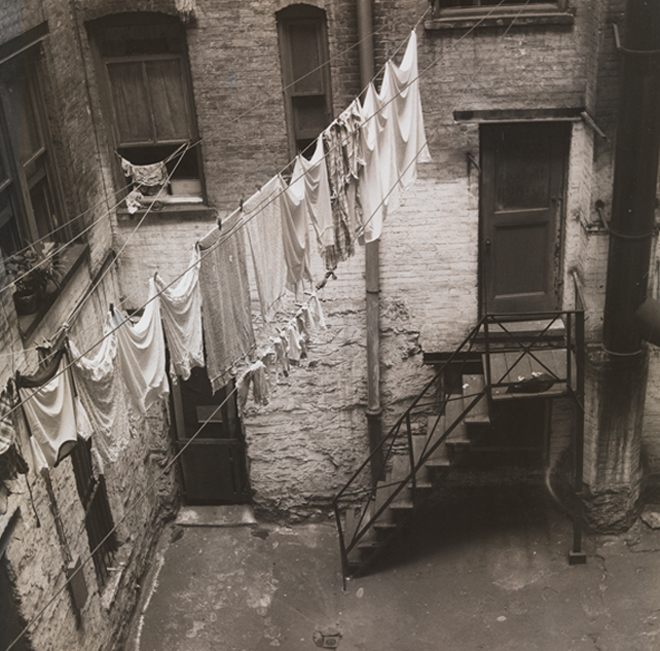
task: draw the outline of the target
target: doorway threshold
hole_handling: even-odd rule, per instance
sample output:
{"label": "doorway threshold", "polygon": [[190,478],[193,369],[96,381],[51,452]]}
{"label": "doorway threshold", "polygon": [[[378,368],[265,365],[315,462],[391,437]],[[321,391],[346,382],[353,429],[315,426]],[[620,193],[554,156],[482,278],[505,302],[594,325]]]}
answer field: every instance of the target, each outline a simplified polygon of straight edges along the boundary
{"label": "doorway threshold", "polygon": [[226,527],[249,526],[257,524],[252,507],[249,505],[223,505],[221,506],[185,506],[181,508],[177,516],[176,524],[180,526]]}

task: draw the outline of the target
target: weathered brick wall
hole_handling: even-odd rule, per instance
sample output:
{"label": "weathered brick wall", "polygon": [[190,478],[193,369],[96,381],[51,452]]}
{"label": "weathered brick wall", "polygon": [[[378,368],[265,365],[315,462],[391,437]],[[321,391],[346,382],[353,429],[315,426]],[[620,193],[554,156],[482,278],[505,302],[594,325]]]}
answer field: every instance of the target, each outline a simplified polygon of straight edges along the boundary
{"label": "weathered brick wall", "polygon": [[[61,181],[66,215],[83,234],[80,240],[89,244],[89,254],[28,340],[21,337],[10,289],[0,293],[0,382],[3,386],[16,371],[33,372],[38,367],[35,346],[53,335],[64,322],[71,322],[71,335],[84,351],[101,338],[103,322],[109,302],[118,303],[120,294],[116,269],[110,266],[104,279],[73,323],[70,319],[113,247],[113,225],[110,217],[114,191],[110,184],[107,161],[99,160],[99,146],[103,144],[103,132],[96,131],[86,87],[87,68],[80,51],[89,52],[85,39],[79,42],[71,13],[76,4],[67,0],[12,0],[0,3],[0,38],[3,42],[47,20],[50,31],[43,44],[43,87],[53,146],[52,155]],[[129,513],[138,496],[153,482],[170,455],[169,422],[163,406],[154,406],[147,419],[132,414],[113,432],[126,442],[116,463],[104,468],[112,514],[118,526],[120,547],[110,581],[100,591],[91,561],[82,570],[90,593],[82,615],[82,627],[77,629],[68,591],[58,597],[29,632],[33,649],[67,648],[84,650],[117,648],[116,640],[134,604],[138,583],[163,518],[172,513],[177,491],[172,471],[164,476]],[[21,615],[30,621],[64,583],[63,567],[66,555],[86,558],[90,550],[70,459],[65,460],[50,473],[56,505],[61,516],[66,551],[60,546],[45,481],[31,470],[28,476],[34,498],[34,510],[24,478],[8,482],[10,493],[7,513],[0,517],[0,532],[4,531],[12,514],[18,511],[18,521],[6,553]],[[30,463],[28,439],[21,439],[22,447]],[[5,287],[4,266],[0,265],[0,286]]]}
{"label": "weathered brick wall", "polygon": [[[471,32],[418,30],[420,71],[427,69],[420,84],[433,162],[420,167],[416,186],[404,196],[401,207],[389,217],[381,243],[382,385],[385,427],[389,426],[431,373],[421,365],[421,349],[451,351],[475,324],[478,313],[478,281],[479,177],[474,169],[467,175],[466,153],[479,156],[479,132],[477,123],[455,124],[452,111],[470,109],[575,108],[595,103],[596,86],[587,84],[597,56],[593,43],[602,41],[600,17],[590,0],[575,2],[576,16],[573,27],[536,25],[511,29],[505,36],[503,28],[478,28]],[[310,355],[311,368],[305,365],[278,387],[269,406],[246,413],[246,430],[256,504],[279,510],[304,511],[304,504],[325,504],[366,446],[365,398],[364,263],[361,254],[339,267],[337,281],[331,281],[322,293],[332,341],[318,340]],[[231,210],[286,164],[288,157],[275,12],[287,5],[286,1],[253,3],[197,1],[197,20],[187,31],[192,80],[210,205],[223,212]],[[187,261],[190,245],[213,224],[207,221],[149,217],[132,237],[135,221],[117,225],[117,245],[128,243],[120,265],[123,294],[145,299],[147,278],[157,269],[171,280]],[[563,271],[566,307],[573,307],[571,266],[578,266],[596,306],[600,294],[595,270],[581,263],[600,239],[584,233],[577,214],[589,216],[592,175],[593,137],[588,126],[574,125],[567,192]],[[359,90],[357,58],[356,35],[354,2],[313,0],[312,4],[327,9],[334,108],[337,114]],[[429,6],[421,0],[375,1],[373,6],[377,68],[394,52],[399,60],[409,31]],[[100,3],[105,9],[126,7],[121,2]],[[169,11],[163,2],[152,7]],[[596,307],[590,323],[598,323]],[[558,442],[565,438],[558,424]],[[332,457],[344,462],[334,467]]]}

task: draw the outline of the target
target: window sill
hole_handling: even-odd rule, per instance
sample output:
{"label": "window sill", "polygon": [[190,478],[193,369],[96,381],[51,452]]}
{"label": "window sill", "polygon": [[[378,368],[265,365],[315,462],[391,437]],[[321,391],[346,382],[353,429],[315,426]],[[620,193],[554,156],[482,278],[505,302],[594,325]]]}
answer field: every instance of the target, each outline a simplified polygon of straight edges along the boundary
{"label": "window sill", "polygon": [[34,314],[22,315],[18,315],[18,325],[21,336],[25,339],[29,338],[34,332],[41,321],[55,302],[78,269],[89,252],[89,246],[86,244],[75,244],[68,247],[62,255],[62,263],[65,270],[64,275],[57,290],[47,295],[41,299],[39,309]]}
{"label": "window sill", "polygon": [[515,26],[555,25],[570,26],[574,24],[574,12],[559,9],[556,5],[550,3],[542,5],[536,5],[523,8],[513,6],[499,7],[489,11],[487,7],[459,7],[442,9],[438,15],[424,22],[425,29],[429,31],[465,29],[475,27],[483,28],[502,27],[507,27],[515,21]]}
{"label": "window sill", "polygon": [[205,205],[199,201],[190,201],[181,203],[167,202],[162,202],[149,209],[149,203],[135,212],[131,213],[124,207],[118,208],[116,213],[118,222],[130,221],[144,217],[147,213],[147,222],[151,217],[153,220],[170,219],[192,219],[211,220],[217,217],[218,211],[214,208]]}

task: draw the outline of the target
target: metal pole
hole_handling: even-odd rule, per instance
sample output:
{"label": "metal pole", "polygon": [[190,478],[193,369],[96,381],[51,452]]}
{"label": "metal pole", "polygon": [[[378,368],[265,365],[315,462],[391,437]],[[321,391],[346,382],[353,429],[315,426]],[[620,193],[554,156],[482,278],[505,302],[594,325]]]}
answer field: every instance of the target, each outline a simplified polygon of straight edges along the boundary
{"label": "metal pole", "polygon": [[[375,450],[382,437],[382,411],[380,397],[379,310],[380,279],[379,274],[379,240],[366,244],[365,249],[367,357],[367,386],[368,394],[367,417],[370,451]],[[375,75],[373,36],[372,7],[371,0],[357,0],[357,8],[359,51],[361,85],[364,90]],[[372,482],[374,486],[381,477],[383,472],[383,461],[382,454],[375,454],[371,461]]]}
{"label": "metal pole", "polygon": [[606,297],[603,330],[603,342],[606,350],[620,354],[636,354],[641,348],[641,338],[633,316],[646,297],[648,274],[652,242],[660,144],[660,8],[660,2],[647,0],[626,0],[625,33],[621,54],[623,62],[622,86],[617,131]]}

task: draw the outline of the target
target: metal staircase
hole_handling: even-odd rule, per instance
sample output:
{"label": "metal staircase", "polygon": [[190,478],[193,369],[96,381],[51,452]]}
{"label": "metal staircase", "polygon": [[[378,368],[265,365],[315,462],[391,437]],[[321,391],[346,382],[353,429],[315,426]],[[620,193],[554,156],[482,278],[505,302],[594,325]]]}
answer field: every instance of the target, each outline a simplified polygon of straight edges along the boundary
{"label": "metal staircase", "polygon": [[[494,404],[515,400],[568,397],[576,402],[577,421],[573,436],[574,490],[579,499],[582,487],[583,409],[584,383],[584,314],[580,310],[507,316],[485,315],[456,350],[442,361],[436,373],[332,501],[338,529],[344,577],[362,575],[403,531],[420,510],[431,493],[461,461],[476,451],[488,452]],[[573,549],[569,558],[574,563],[584,562],[581,546],[581,518],[575,513]]]}

